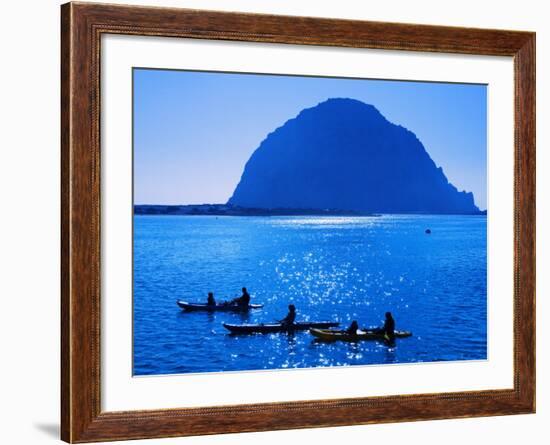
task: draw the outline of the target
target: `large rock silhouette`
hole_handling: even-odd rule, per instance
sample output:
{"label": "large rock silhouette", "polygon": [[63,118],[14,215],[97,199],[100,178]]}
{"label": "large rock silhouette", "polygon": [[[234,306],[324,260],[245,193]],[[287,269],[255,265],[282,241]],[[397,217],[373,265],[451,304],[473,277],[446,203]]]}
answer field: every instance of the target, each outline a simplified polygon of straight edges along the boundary
{"label": "large rock silhouette", "polygon": [[390,123],[375,107],[353,99],[330,99],[311,108],[306,109],[267,136],[247,162],[240,181],[228,203],[238,207],[269,209],[336,209],[362,212],[401,213],[421,212],[430,213],[478,213],[472,193],[460,192],[448,181],[441,168],[437,167],[415,134],[401,126]]}

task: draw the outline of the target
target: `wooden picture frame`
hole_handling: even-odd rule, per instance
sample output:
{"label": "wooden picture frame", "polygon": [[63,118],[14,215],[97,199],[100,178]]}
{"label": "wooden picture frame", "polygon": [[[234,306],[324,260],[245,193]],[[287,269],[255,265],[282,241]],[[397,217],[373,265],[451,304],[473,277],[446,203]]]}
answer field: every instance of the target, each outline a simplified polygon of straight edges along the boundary
{"label": "wooden picture frame", "polygon": [[[533,413],[535,409],[535,33],[524,32],[296,17],[83,3],[69,3],[61,6],[61,146],[62,150],[61,167],[62,231],[61,258],[61,438],[69,443],[302,428],[434,419]],[[119,412],[102,412],[100,401],[100,305],[100,181],[100,37],[106,34],[118,34],[346,47],[507,56],[514,57],[515,77],[515,96],[514,335],[514,389],[273,403],[198,408]]]}

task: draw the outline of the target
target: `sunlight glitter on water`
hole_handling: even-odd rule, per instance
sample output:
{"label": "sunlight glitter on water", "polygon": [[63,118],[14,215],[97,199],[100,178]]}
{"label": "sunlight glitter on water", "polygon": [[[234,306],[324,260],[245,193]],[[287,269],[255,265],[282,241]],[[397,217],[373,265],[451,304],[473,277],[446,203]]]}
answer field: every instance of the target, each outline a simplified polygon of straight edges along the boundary
{"label": "sunlight glitter on water", "polygon": [[379,219],[385,217],[373,216],[347,217],[334,216],[320,217],[307,217],[275,217],[265,223],[270,223],[274,225],[289,226],[302,226],[306,227],[311,226],[318,226],[334,228],[338,227],[343,228],[347,226],[364,226],[366,227],[375,224]]}
{"label": "sunlight glitter on water", "polygon": [[[486,354],[486,218],[468,216],[385,215],[378,217],[267,217],[139,216],[135,217],[134,274],[134,375],[229,371],[416,362],[423,361],[484,359]],[[298,320],[337,321],[345,328],[354,319],[363,327],[381,325],[385,311],[392,310],[399,328],[413,331],[413,337],[400,341],[392,351],[382,344],[366,342],[355,344],[316,344],[308,332],[234,337],[228,335],[222,323],[263,323],[281,319],[287,312],[289,303],[296,304]],[[242,286],[249,288],[253,303],[264,303],[264,308],[245,314],[219,313],[182,313],[175,304],[175,300],[203,301],[210,290],[219,301],[238,295]],[[429,237],[424,232],[427,226],[433,230]]]}

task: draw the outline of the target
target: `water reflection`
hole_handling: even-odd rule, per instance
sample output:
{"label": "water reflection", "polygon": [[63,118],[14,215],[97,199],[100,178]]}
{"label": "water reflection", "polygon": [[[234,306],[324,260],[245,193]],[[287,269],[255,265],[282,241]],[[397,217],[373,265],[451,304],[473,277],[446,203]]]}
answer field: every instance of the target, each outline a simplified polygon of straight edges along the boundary
{"label": "water reflection", "polygon": [[[281,368],[399,363],[439,360],[482,359],[486,357],[486,219],[480,216],[422,216],[343,217],[323,217],[227,218],[160,216],[135,217],[134,283],[134,372],[138,375]],[[354,319],[362,326],[379,326],[386,310],[394,314],[398,329],[414,331],[415,337],[399,340],[393,349],[379,342],[341,343],[319,343],[308,333],[231,336],[221,324],[269,323],[284,317],[291,302],[297,306],[297,321],[338,321],[344,329]],[[208,291],[228,298],[238,293],[242,286],[249,288],[253,303],[264,303],[263,309],[246,313],[202,312],[185,313],[176,306],[176,300],[203,301]],[[427,226],[433,230],[430,238],[423,233]]]}

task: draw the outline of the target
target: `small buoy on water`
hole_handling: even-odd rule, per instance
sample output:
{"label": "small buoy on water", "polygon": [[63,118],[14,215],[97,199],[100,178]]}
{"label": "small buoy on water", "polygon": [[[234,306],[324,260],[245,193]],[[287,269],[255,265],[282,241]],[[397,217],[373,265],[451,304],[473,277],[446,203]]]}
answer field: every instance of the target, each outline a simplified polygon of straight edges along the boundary
{"label": "small buoy on water", "polygon": [[427,234],[431,234],[431,229],[426,229],[425,232]]}

